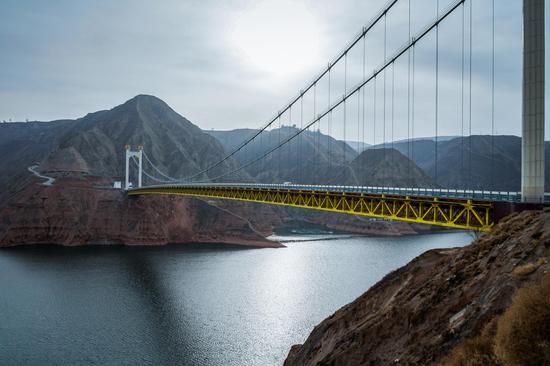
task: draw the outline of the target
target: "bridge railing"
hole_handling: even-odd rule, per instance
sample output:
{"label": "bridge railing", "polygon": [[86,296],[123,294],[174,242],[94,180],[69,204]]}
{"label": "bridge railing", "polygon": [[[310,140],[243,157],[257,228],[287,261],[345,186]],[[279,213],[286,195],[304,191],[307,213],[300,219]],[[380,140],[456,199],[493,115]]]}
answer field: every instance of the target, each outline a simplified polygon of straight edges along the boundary
{"label": "bridge railing", "polygon": [[[281,183],[246,183],[242,182],[228,183],[217,183],[203,182],[201,183],[189,183],[158,185],[147,186],[152,188],[167,187],[226,187],[249,188],[259,188],[289,190],[320,191],[339,192],[381,194],[411,196],[424,196],[448,198],[455,198],[481,200],[517,202],[521,201],[521,192],[497,191],[472,190],[434,188],[400,187],[370,186],[336,185],[324,185]],[[545,202],[550,202],[550,193],[545,193]]]}

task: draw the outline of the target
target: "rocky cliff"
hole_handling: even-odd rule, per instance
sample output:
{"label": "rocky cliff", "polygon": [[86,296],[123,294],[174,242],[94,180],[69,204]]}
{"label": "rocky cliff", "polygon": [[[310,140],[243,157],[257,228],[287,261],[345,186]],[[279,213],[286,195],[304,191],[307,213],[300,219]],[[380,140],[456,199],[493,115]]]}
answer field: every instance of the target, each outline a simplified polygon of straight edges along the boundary
{"label": "rocky cliff", "polygon": [[[405,266],[389,274],[356,300],[342,308],[318,325],[303,344],[293,346],[284,365],[423,365],[438,364],[457,346],[480,333],[490,322],[501,314],[509,307],[516,289],[538,280],[550,270],[550,211],[542,212],[527,211],[509,217],[498,224],[491,233],[482,236],[464,248],[431,250],[419,256]],[[550,329],[540,337],[550,336]],[[477,366],[485,363],[470,363]]]}
{"label": "rocky cliff", "polygon": [[73,245],[99,244],[162,245],[170,243],[187,243],[191,242],[236,244],[260,247],[282,247],[279,243],[267,240],[265,236],[269,234],[270,228],[266,227],[263,232],[259,232],[249,220],[228,210],[222,209],[199,199],[168,196],[128,197],[122,191],[109,188],[110,181],[103,178],[93,177],[59,176],[53,186],[44,186],[36,179],[0,210],[0,247],[24,244],[50,244]]}
{"label": "rocky cliff", "polygon": [[0,200],[0,206],[5,202],[16,192],[23,186],[29,182],[31,177],[27,169],[30,166],[40,163],[58,144],[59,140],[70,127],[73,122],[72,120],[64,120],[62,121],[53,121],[46,123],[41,122],[15,123],[4,123],[0,124],[0,156],[3,156],[0,160]]}

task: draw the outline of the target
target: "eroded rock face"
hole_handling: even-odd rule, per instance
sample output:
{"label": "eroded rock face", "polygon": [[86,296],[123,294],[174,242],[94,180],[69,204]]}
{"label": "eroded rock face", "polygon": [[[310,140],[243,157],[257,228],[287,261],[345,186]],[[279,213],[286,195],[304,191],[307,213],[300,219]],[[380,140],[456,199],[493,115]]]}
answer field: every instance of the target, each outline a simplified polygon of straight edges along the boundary
{"label": "eroded rock face", "polygon": [[77,150],[73,147],[67,147],[69,148],[60,149],[53,151],[48,157],[40,166],[40,171],[47,174],[50,173],[77,173],[88,174],[90,173],[90,169],[88,165]]}
{"label": "eroded rock face", "polygon": [[293,346],[284,365],[424,365],[435,364],[462,340],[472,337],[491,319],[502,312],[509,306],[514,291],[525,284],[539,278],[550,269],[550,212],[540,212],[526,211],[503,220],[488,234],[481,237],[470,245],[463,248],[427,251],[405,266],[391,273],[353,302],[343,307],[316,327],[303,345]]}
{"label": "eroded rock face", "polygon": [[8,203],[0,206],[0,246],[39,244],[79,245],[92,244],[162,245],[167,243],[210,242],[257,246],[277,247],[282,245],[265,239],[277,228],[292,227],[305,223],[328,229],[357,234],[393,236],[417,234],[423,230],[431,230],[430,226],[418,227],[405,222],[372,221],[364,217],[294,208],[284,208],[277,206],[228,200],[202,199],[154,195],[128,198],[122,191],[109,188],[112,182],[106,178],[88,176],[83,172],[77,173],[64,172],[47,173],[56,177],[54,185],[50,187],[42,186],[40,179],[33,178],[30,183],[21,187]]}
{"label": "eroded rock face", "polygon": [[108,188],[108,182],[100,178],[60,177],[52,187],[41,186],[37,181],[29,185],[4,207],[0,208],[0,246],[10,246],[24,244],[50,244],[73,245],[99,244],[154,245],[195,242],[208,243],[221,243],[267,247],[278,247],[283,245],[268,240],[254,228],[252,224],[244,218],[211,205],[200,199],[166,196],[127,197],[124,192]]}

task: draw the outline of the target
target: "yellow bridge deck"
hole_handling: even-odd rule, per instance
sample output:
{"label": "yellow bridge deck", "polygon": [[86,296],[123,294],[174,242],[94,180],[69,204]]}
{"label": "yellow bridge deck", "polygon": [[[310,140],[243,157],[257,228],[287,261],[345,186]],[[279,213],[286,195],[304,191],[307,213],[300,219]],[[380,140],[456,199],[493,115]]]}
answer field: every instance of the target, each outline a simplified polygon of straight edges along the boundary
{"label": "yellow bridge deck", "polygon": [[489,231],[494,224],[493,203],[490,201],[422,196],[411,196],[330,191],[251,187],[188,185],[184,186],[159,186],[136,188],[128,191],[128,195],[177,195],[214,198],[274,204],[373,217],[472,230]]}

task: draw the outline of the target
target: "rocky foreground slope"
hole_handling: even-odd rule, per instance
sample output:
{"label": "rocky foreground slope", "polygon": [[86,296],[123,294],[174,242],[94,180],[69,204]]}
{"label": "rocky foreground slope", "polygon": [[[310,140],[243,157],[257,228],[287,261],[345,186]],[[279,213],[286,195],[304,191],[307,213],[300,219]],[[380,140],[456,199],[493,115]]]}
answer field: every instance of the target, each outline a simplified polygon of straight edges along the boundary
{"label": "rocky foreground slope", "polygon": [[[494,319],[508,308],[517,289],[538,280],[550,271],[550,211],[542,212],[528,211],[510,216],[499,223],[492,232],[479,238],[470,245],[463,248],[431,250],[419,256],[405,266],[391,273],[353,302],[343,307],[316,327],[303,345],[293,346],[284,365],[422,365],[439,364],[455,347],[476,336]],[[488,364],[482,363],[457,363],[458,364]],[[550,347],[547,341],[546,350]]]}

